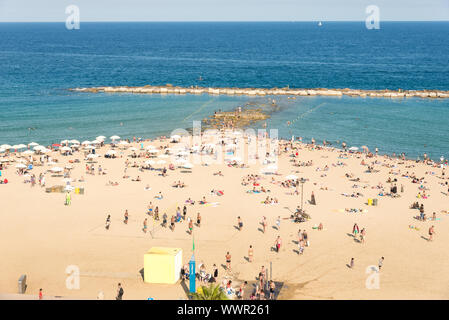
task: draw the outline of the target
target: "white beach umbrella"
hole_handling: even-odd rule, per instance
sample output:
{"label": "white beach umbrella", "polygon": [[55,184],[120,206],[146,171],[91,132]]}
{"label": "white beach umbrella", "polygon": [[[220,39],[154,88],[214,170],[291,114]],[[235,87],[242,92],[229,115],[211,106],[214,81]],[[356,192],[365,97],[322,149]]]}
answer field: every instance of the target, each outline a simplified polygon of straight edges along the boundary
{"label": "white beach umbrella", "polygon": [[114,140],[118,140],[121,138],[119,136],[115,135],[113,136],[111,136],[110,139],[114,141]]}
{"label": "white beach umbrella", "polygon": [[58,172],[62,172],[63,170],[63,168],[59,167],[52,167],[49,171],[57,173]]}
{"label": "white beach umbrella", "polygon": [[16,148],[14,149],[20,149],[27,148],[27,146],[23,144],[19,144],[15,146]]}
{"label": "white beach umbrella", "polygon": [[51,150],[44,147],[38,150],[38,151],[42,153],[47,153],[51,151]]}
{"label": "white beach umbrella", "polygon": [[30,147],[38,146],[39,144],[35,142],[32,142],[27,145]]}
{"label": "white beach umbrella", "polygon": [[352,151],[358,151],[359,149],[359,148],[354,146],[352,147],[351,147],[347,150]]}
{"label": "white beach umbrella", "polygon": [[0,158],[0,162],[10,162],[11,160],[7,158],[2,158],[1,160]]}
{"label": "white beach umbrella", "polygon": [[102,141],[103,141],[107,138],[104,136],[99,136],[95,138],[97,139],[95,140]]}
{"label": "white beach umbrella", "polygon": [[183,164],[189,161],[185,160],[187,159],[180,158],[174,161],[178,164]]}
{"label": "white beach umbrella", "polygon": [[185,151],[180,151],[176,154],[179,156],[185,156],[189,155],[189,153]]}
{"label": "white beach umbrella", "polygon": [[83,145],[88,145],[92,144],[92,142],[87,140],[85,141],[84,141],[80,144]]}
{"label": "white beach umbrella", "polygon": [[153,160],[147,160],[146,159],[145,164],[150,165],[156,164],[155,163],[155,161]]}
{"label": "white beach umbrella", "polygon": [[62,147],[60,150],[64,152],[70,152],[73,150],[69,147],[65,146],[66,147]]}
{"label": "white beach umbrella", "polygon": [[296,180],[299,178],[295,175],[289,175],[284,178],[287,180]]}
{"label": "white beach umbrella", "polygon": [[69,140],[65,139],[67,140],[63,140],[60,142],[62,145],[70,143],[69,142]]}
{"label": "white beach umbrella", "polygon": [[0,149],[0,153],[2,153],[6,151],[5,149],[1,148]]}
{"label": "white beach umbrella", "polygon": [[80,142],[78,140],[74,139],[72,140],[70,140],[69,143],[72,144],[80,145]]}
{"label": "white beach umbrella", "polygon": [[96,139],[96,140],[91,141],[91,144],[99,144],[102,142],[100,141]]}
{"label": "white beach umbrella", "polygon": [[149,150],[156,149],[156,147],[152,145],[148,145],[145,149]]}
{"label": "white beach umbrella", "polygon": [[12,147],[12,146],[8,144],[4,144],[0,146],[0,148],[7,150],[11,149]]}
{"label": "white beach umbrella", "polygon": [[95,149],[95,147],[91,145],[85,145],[83,149],[86,150],[90,150]]}
{"label": "white beach umbrella", "polygon": [[261,171],[263,173],[273,173],[277,172],[278,168],[277,165],[268,165],[268,166],[261,168],[260,172]]}
{"label": "white beach umbrella", "polygon": [[21,163],[18,164],[14,167],[20,169],[27,168],[27,166]]}
{"label": "white beach umbrella", "polygon": [[37,150],[38,151],[46,149],[44,146],[38,145],[36,146],[35,147],[34,145],[33,150]]}
{"label": "white beach umbrella", "polygon": [[117,152],[118,151],[112,150],[108,150],[106,153],[106,155],[115,155]]}
{"label": "white beach umbrella", "polygon": [[27,151],[22,152],[22,155],[29,155],[34,154],[34,152],[30,150],[25,150]]}
{"label": "white beach umbrella", "polygon": [[153,154],[158,153],[158,150],[156,149],[151,149],[147,150],[147,153],[149,153]]}
{"label": "white beach umbrella", "polygon": [[158,159],[157,164],[164,164],[167,162],[164,160],[159,160]]}
{"label": "white beach umbrella", "polygon": [[96,154],[89,154],[85,157],[88,159],[93,159],[98,157],[98,155]]}
{"label": "white beach umbrella", "polygon": [[192,169],[193,168],[193,164],[189,163],[185,163],[184,165],[183,163],[183,168],[188,169]]}
{"label": "white beach umbrella", "polygon": [[159,158],[168,158],[171,156],[164,154],[162,154],[157,157]]}
{"label": "white beach umbrella", "polygon": [[120,141],[118,144],[121,145],[128,145],[129,143],[125,140]]}

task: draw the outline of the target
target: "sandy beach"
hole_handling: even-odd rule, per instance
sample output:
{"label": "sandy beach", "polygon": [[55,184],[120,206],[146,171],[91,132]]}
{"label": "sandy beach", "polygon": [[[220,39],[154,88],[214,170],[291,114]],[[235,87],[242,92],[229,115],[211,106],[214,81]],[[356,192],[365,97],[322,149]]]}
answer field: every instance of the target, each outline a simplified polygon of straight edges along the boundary
{"label": "sandy beach", "polygon": [[[277,174],[264,174],[262,160],[244,167],[224,163],[204,165],[193,162],[193,169],[175,166],[174,170],[168,169],[172,156],[164,157],[163,147],[178,148],[179,143],[172,143],[169,139],[124,143],[113,148],[116,158],[103,157],[111,149],[109,138],[105,144],[96,148],[93,164],[86,161],[87,150],[75,151],[66,157],[56,150],[45,153],[56,163],[48,163],[47,157],[40,166],[41,155],[0,154],[4,167],[1,171],[1,179],[8,179],[8,184],[0,184],[0,248],[1,255],[0,298],[17,293],[19,275],[27,274],[27,295],[37,295],[41,287],[45,296],[57,296],[76,299],[96,299],[101,290],[105,299],[115,299],[117,283],[122,283],[125,299],[187,299],[180,281],[172,286],[143,283],[141,272],[144,253],[154,246],[178,247],[183,249],[183,264],[188,263],[192,253],[192,236],[188,232],[188,221],[175,222],[174,231],[160,225],[165,212],[168,217],[168,225],[177,208],[187,207],[187,215],[196,223],[197,213],[202,214],[201,226],[193,226],[196,262],[204,262],[207,273],[212,273],[213,263],[218,267],[218,283],[232,279],[232,287],[237,290],[242,281],[255,282],[262,266],[272,269],[272,279],[283,284],[277,299],[449,299],[449,233],[449,217],[448,176],[447,167],[431,161],[402,160],[385,156],[312,145],[300,142],[280,141],[279,146],[272,154],[277,156]],[[74,187],[84,187],[84,194],[71,193],[71,205],[65,205],[66,193],[47,193],[45,188],[68,183]],[[80,289],[68,290],[66,268],[72,265],[78,266],[80,271]],[[310,218],[299,224],[290,218],[301,204],[301,184],[292,175],[306,179],[303,185],[303,208]],[[27,167],[31,156],[34,160],[34,167],[27,175],[19,174],[17,166],[21,158]],[[309,244],[300,255],[298,229],[307,232]],[[74,167],[66,171],[68,181],[47,171],[55,167]],[[139,169],[149,158],[154,160],[153,168],[167,168],[167,175],[162,177],[160,170]],[[155,221],[147,213],[149,204],[159,208],[160,221]],[[409,208],[415,202],[424,205],[425,221],[418,220],[419,210]],[[355,223],[366,232],[364,240],[351,234]],[[232,255],[232,272],[224,269],[226,251]],[[379,288],[366,287],[367,278],[377,276]],[[380,272],[370,273],[370,266],[377,267],[381,256],[385,259]],[[279,253],[272,249],[278,235],[283,240]],[[248,249],[251,244],[254,251],[253,262],[248,262]],[[435,233],[433,241],[428,241],[429,229],[433,224]],[[45,187],[38,185],[41,172],[45,177]],[[94,175],[86,172],[86,164],[94,166]],[[262,229],[261,221],[265,215],[267,223],[266,233]],[[128,224],[123,223],[125,210],[130,214]],[[105,220],[111,214],[110,228],[106,231]],[[243,229],[238,231],[237,216],[243,221]],[[143,231],[143,221],[148,218],[148,233]],[[183,188],[172,187],[173,182],[186,184]],[[244,138],[232,136],[245,145],[249,142]],[[395,184],[397,197],[388,195]],[[372,198],[377,199],[377,206],[366,204]],[[28,182],[33,174],[36,180],[35,187]],[[316,206],[310,203],[312,191],[316,199]],[[254,180],[244,180],[249,175],[258,175]],[[192,150],[187,150],[186,158],[193,157]],[[147,153],[151,144],[157,152]],[[194,205],[185,203],[190,198],[195,201]],[[160,192],[164,195],[161,200],[155,198]],[[99,165],[106,174],[98,174]],[[275,223],[280,216],[280,229]],[[348,267],[353,257],[354,267]],[[199,203],[205,196],[206,204]],[[437,220],[431,219],[435,211]]]}

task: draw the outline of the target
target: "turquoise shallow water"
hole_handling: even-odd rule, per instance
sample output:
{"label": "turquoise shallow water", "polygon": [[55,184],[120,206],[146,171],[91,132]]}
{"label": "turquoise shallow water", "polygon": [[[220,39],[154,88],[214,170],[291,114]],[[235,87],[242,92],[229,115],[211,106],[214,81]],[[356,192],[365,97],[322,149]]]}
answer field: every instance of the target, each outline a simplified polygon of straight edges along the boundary
{"label": "turquoise shallow water", "polygon": [[[154,137],[167,134],[177,128],[192,128],[192,121],[204,119],[218,109],[229,110],[249,102],[264,105],[275,99],[281,110],[273,114],[267,122],[269,129],[278,129],[280,137],[289,138],[293,135],[302,137],[307,140],[314,138],[321,143],[323,139],[335,144],[344,140],[350,145],[360,146],[366,145],[371,149],[378,147],[383,153],[404,152],[411,158],[425,153],[437,160],[441,155],[449,156],[449,130],[448,126],[449,112],[449,101],[445,100],[364,98],[354,97],[298,97],[292,100],[285,97],[264,97],[254,98],[242,96],[173,95],[97,94],[68,92],[60,95],[48,95],[45,105],[45,112],[41,111],[42,103],[30,104],[24,109],[22,99],[13,99],[6,102],[12,107],[2,113],[0,129],[1,143],[27,143],[34,141],[47,144],[65,139],[93,140],[97,135],[118,135],[125,138],[138,137]],[[258,124],[254,128],[262,128],[262,124]]]}
{"label": "turquoise shallow water", "polygon": [[[99,135],[109,136],[115,134],[127,138],[135,136],[150,137],[168,133],[174,128],[190,128],[193,120],[199,120],[219,109],[229,110],[247,102],[266,103],[269,98],[155,95],[120,95],[73,93],[68,88],[87,86],[165,84],[228,87],[314,87],[376,89],[449,89],[449,22],[421,23],[383,23],[381,30],[367,31],[363,23],[329,23],[320,28],[314,23],[84,23],[79,31],[69,31],[60,23],[0,24],[0,144],[10,144],[36,142],[46,144],[68,138],[92,139]],[[294,135],[318,140],[345,141],[350,145],[376,147],[387,153],[404,152],[412,158],[427,152],[432,158],[449,157],[449,100],[397,99],[336,97],[299,97],[295,100],[275,97],[282,110],[273,115],[267,125],[279,129],[280,136],[288,138]],[[290,127],[286,121],[294,121]],[[204,80],[198,81],[200,74]]]}

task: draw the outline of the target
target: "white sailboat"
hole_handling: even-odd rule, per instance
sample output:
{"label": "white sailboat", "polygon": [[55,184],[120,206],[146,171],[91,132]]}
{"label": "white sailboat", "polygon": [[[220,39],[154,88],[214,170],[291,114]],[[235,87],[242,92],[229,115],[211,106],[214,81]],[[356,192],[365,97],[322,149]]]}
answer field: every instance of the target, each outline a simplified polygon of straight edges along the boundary
{"label": "white sailboat", "polygon": [[319,28],[320,27],[322,26],[322,22],[320,21],[318,24]]}

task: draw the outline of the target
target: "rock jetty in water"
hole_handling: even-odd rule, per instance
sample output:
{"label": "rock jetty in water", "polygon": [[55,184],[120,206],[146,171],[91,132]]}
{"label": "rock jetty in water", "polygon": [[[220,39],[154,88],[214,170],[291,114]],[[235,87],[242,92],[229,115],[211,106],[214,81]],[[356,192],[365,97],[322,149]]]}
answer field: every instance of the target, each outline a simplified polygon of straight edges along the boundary
{"label": "rock jetty in water", "polygon": [[449,98],[449,91],[433,90],[370,90],[340,89],[322,89],[324,88],[310,89],[278,88],[267,89],[265,88],[226,88],[204,87],[179,87],[170,85],[162,86],[155,86],[148,85],[140,87],[119,86],[109,87],[100,87],[80,88],[68,89],[72,91],[96,93],[100,92],[105,93],[124,93],[147,94],[200,94],[223,95],[236,95],[259,96],[276,95],[299,96],[344,96],[375,97],[398,98],[416,97],[425,98]]}

